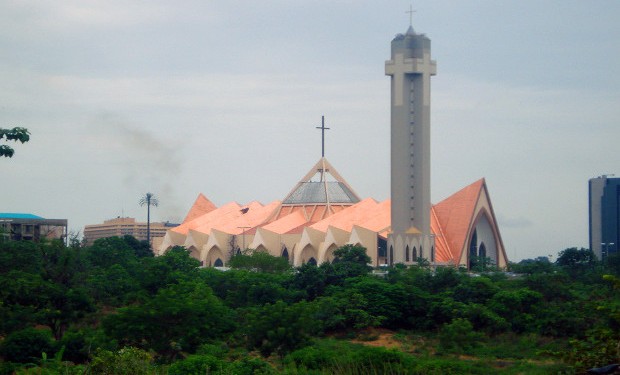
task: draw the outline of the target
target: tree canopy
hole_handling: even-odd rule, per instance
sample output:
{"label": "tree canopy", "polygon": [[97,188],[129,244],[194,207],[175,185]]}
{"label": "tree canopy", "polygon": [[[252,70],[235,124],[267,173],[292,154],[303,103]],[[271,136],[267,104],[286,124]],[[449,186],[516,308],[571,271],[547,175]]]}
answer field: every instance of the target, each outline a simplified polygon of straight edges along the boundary
{"label": "tree canopy", "polygon": [[[144,243],[129,237],[99,239],[91,246],[74,245],[67,247],[61,242],[21,242],[5,241],[0,243],[0,373],[138,373],[151,374],[212,373],[216,374],[439,373],[569,373],[616,362],[620,328],[619,268],[589,257],[585,249],[565,249],[556,263],[544,258],[521,262],[509,275],[492,269],[474,273],[450,267],[406,266],[391,267],[379,274],[372,274],[364,247],[346,245],[334,251],[334,262],[291,268],[286,259],[255,251],[233,257],[228,272],[202,266],[187,250],[178,246],[155,258]],[[391,342],[395,349],[367,347],[367,343]]]}
{"label": "tree canopy", "polygon": [[[30,135],[29,131],[25,128],[21,127],[15,127],[10,129],[8,128],[0,128],[0,140],[19,142],[24,143],[30,141]],[[6,144],[0,144],[0,157],[12,157],[14,154],[14,149],[10,146]]]}

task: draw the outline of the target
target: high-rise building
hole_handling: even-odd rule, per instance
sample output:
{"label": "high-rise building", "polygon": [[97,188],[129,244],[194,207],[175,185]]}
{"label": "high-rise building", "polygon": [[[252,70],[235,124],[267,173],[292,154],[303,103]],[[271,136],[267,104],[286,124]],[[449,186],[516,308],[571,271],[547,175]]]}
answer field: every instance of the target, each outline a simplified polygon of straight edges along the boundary
{"label": "high-rise building", "polygon": [[391,41],[391,59],[385,62],[385,74],[391,76],[391,232],[388,238],[388,258],[390,263],[394,262],[394,253],[400,254],[414,248],[420,249],[419,255],[434,262],[434,238],[431,234],[430,159],[430,77],[436,74],[436,62],[431,59],[430,39],[423,34],[416,34],[411,25],[405,34],[399,34]]}
{"label": "high-rise building", "polygon": [[[141,222],[136,222],[135,218],[123,217],[117,217],[117,218],[106,220],[101,224],[86,225],[84,229],[84,240],[88,245],[92,245],[96,239],[111,237],[121,237],[127,235],[132,236],[141,241],[147,241],[147,223]],[[157,237],[163,237],[166,233],[166,231],[178,225],[165,222],[150,222],[150,236],[152,240]]]}
{"label": "high-rise building", "polygon": [[620,178],[609,178],[607,174],[589,180],[589,240],[590,248],[599,259],[603,259],[607,256],[618,252],[618,247],[620,243]]}

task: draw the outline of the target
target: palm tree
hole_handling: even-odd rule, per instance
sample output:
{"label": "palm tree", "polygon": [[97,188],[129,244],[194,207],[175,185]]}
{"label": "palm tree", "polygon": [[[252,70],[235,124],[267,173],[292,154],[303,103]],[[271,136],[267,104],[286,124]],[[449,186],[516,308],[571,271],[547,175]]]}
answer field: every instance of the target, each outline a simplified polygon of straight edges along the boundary
{"label": "palm tree", "polygon": [[139,204],[142,206],[146,205],[147,207],[147,242],[150,248],[151,245],[150,240],[150,206],[157,207],[159,203],[157,198],[155,197],[153,193],[148,192],[140,199]]}

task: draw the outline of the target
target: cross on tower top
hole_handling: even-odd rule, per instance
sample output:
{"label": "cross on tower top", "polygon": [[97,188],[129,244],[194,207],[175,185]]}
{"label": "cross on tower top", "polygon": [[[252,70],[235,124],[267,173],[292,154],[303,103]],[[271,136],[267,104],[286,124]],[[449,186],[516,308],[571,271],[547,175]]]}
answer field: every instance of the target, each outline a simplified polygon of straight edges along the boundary
{"label": "cross on tower top", "polygon": [[413,9],[411,4],[410,7],[409,11],[405,11],[405,13],[409,13],[410,19],[410,27],[412,27],[412,19],[413,13],[417,12],[414,10]]}
{"label": "cross on tower top", "polygon": [[322,157],[326,156],[325,155],[325,130],[329,130],[331,128],[325,127],[324,115],[323,117],[322,115],[322,123],[320,127],[316,127],[316,129],[321,129],[322,135]]}

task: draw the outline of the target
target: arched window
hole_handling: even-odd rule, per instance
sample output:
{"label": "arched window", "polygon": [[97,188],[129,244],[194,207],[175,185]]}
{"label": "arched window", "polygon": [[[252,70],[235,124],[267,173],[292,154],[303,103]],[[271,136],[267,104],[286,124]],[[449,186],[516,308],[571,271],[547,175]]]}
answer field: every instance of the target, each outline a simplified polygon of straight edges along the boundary
{"label": "arched window", "polygon": [[479,246],[479,257],[484,258],[487,256],[486,253],[486,247],[484,243],[485,242],[481,242]]}
{"label": "arched window", "polygon": [[222,267],[224,266],[223,261],[219,258],[215,261],[214,266],[215,267]]}
{"label": "arched window", "polygon": [[472,235],[469,248],[470,256],[470,257],[474,257],[478,256],[477,245],[477,232],[475,229]]}
{"label": "arched window", "polygon": [[477,236],[477,232],[475,229],[472,235],[469,246],[469,267],[470,269],[476,266],[478,261],[478,249]]}
{"label": "arched window", "polygon": [[407,245],[405,249],[405,261],[408,262],[409,262],[410,259],[409,254],[409,246]]}
{"label": "arched window", "polygon": [[311,257],[308,261],[307,263],[315,266],[317,265],[317,262],[315,258],[313,257]]}
{"label": "arched window", "polygon": [[390,246],[389,253],[389,264],[390,266],[393,265],[393,246]]}
{"label": "arched window", "polygon": [[288,251],[286,247],[285,246],[282,252],[282,255],[281,256],[286,259],[288,260],[289,259],[289,255]]}
{"label": "arched window", "polygon": [[417,252],[417,248],[414,246],[412,253],[412,259],[413,261],[417,261],[418,256]]}

